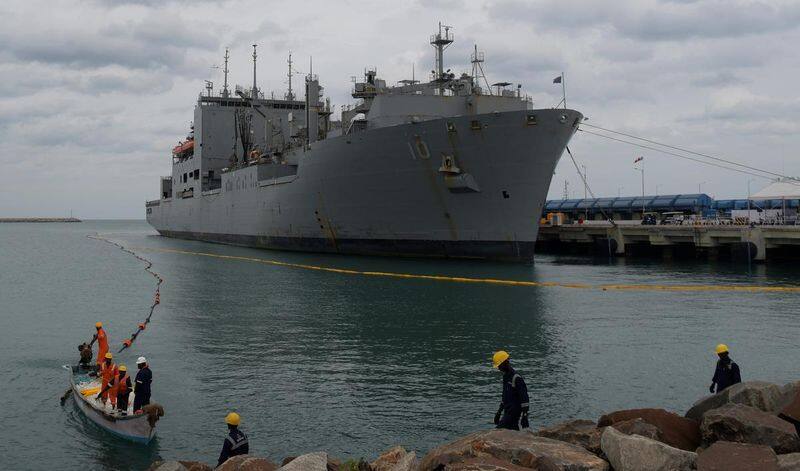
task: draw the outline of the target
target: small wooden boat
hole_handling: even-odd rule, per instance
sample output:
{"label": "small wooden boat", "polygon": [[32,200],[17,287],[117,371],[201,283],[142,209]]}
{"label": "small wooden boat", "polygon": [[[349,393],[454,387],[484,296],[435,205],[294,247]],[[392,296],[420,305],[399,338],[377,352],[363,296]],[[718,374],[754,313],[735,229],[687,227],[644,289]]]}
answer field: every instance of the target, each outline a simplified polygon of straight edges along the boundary
{"label": "small wooden boat", "polygon": [[102,428],[121,438],[144,444],[149,443],[155,435],[155,421],[152,422],[147,414],[134,414],[132,408],[134,393],[130,393],[129,407],[127,411],[120,411],[112,409],[110,403],[105,404],[96,397],[100,392],[101,381],[99,377],[89,375],[90,370],[85,367],[65,365],[64,368],[69,371],[70,382],[75,402],[84,415]]}

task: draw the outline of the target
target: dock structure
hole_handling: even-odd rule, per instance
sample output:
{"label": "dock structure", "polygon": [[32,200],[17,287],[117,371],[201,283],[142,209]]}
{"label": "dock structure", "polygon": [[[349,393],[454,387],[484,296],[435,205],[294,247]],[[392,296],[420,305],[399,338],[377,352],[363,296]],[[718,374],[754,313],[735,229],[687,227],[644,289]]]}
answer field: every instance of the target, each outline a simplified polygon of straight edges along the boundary
{"label": "dock structure", "polygon": [[734,249],[748,254],[753,261],[766,261],[770,249],[795,249],[800,254],[800,226],[792,225],[721,225],[717,224],[701,225],[644,225],[633,222],[626,224],[593,221],[585,224],[541,225],[539,233],[539,244],[545,246],[550,245],[595,247],[601,251],[608,251],[618,256],[629,254],[633,246],[661,247],[667,255],[677,246],[692,247],[698,252],[703,252],[713,256],[718,255],[720,248]]}

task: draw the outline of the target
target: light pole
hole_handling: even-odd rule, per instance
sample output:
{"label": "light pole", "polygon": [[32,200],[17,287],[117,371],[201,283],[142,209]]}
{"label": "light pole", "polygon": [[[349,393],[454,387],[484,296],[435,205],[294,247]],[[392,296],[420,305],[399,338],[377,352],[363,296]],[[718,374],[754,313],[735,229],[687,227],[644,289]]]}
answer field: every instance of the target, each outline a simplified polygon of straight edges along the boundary
{"label": "light pole", "polygon": [[644,174],[643,158],[638,159],[639,168],[634,168],[641,172],[641,178],[642,198],[642,218],[644,217],[645,209],[646,211],[645,194]]}
{"label": "light pole", "polygon": [[618,197],[621,197],[621,192],[624,188],[624,186],[619,186],[618,189]]}
{"label": "light pole", "polygon": [[657,184],[656,187],[655,195],[658,196],[660,194],[659,191],[660,186],[662,186],[662,184]]}
{"label": "light pole", "polygon": [[581,166],[583,170],[584,190],[584,199],[588,199],[588,176],[586,167],[583,163]]}
{"label": "light pole", "polygon": [[751,252],[749,236],[751,235],[751,221],[750,219],[751,215],[750,192],[750,184],[755,178],[750,178],[747,182],[747,197],[748,219],[748,234],[747,247],[748,269],[748,275],[752,274],[751,273]]}
{"label": "light pole", "polygon": [[701,188],[703,184],[707,183],[707,181],[703,181],[698,184],[698,194],[702,194],[702,192]]}
{"label": "light pole", "polygon": [[[583,170],[584,195],[584,199],[585,201],[588,197],[588,179],[586,166],[583,163],[581,166]],[[584,219],[588,221],[588,206],[587,206]]]}

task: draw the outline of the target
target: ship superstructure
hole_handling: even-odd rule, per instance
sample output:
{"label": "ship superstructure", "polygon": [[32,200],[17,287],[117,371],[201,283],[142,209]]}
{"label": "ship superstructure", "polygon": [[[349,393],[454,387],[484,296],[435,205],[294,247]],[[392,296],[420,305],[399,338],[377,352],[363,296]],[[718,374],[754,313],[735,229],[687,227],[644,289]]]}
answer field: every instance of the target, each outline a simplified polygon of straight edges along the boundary
{"label": "ship superstructure", "polygon": [[266,96],[256,87],[256,46],[253,50],[253,84],[248,90],[237,86],[232,94],[227,86],[227,50],[224,88],[216,94],[210,84],[196,103],[192,133],[173,150],[172,176],[162,178],[160,199],[146,203],[147,219],[162,235],[266,248],[344,253],[531,260],[538,227],[538,220],[556,163],[581,120],[580,112],[564,109],[533,109],[531,99],[505,81],[490,86],[483,73],[483,54],[475,48],[471,58],[473,72],[457,75],[444,67],[444,51],[454,40],[451,28],[441,25],[429,41],[436,51],[436,64],[429,81],[404,80],[391,87],[372,70],[365,70],[364,80],[355,83],[351,94],[357,103],[342,108],[340,122],[333,122],[330,101],[322,98],[323,89],[311,69],[305,79],[305,100],[297,100],[290,88],[282,99]]}

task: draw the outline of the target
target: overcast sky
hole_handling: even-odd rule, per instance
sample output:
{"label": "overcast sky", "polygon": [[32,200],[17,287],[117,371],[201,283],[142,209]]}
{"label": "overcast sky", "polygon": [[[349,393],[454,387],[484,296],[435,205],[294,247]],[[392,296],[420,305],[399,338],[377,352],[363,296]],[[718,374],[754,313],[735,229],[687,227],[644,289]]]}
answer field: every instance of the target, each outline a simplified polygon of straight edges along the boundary
{"label": "overcast sky", "polygon": [[[308,56],[335,106],[349,103],[350,78],[372,65],[390,83],[410,77],[413,63],[419,75],[433,68],[433,48],[427,43],[439,20],[453,26],[456,42],[446,53],[446,65],[456,71],[469,70],[469,54],[475,42],[485,54],[488,80],[520,83],[539,107],[551,107],[560,100],[561,89],[551,81],[564,70],[569,106],[587,115],[591,123],[791,175],[800,175],[800,53],[800,1],[672,0],[323,1],[319,2],[125,0],[3,0],[0,9],[0,216],[64,216],[72,210],[82,218],[144,218],[144,200],[158,198],[158,176],[170,174],[170,148],[186,135],[197,96],[206,80],[222,83],[220,65],[225,46],[231,47],[232,82],[251,83],[250,44],[259,43],[259,87],[282,96],[286,87],[286,55],[291,49],[300,72],[307,72]],[[575,156],[588,169],[589,184],[597,195],[641,194],[640,174],[633,168],[634,157],[645,155],[646,192],[664,194],[702,191],[720,198],[745,196],[749,177],[578,133],[570,146]],[[567,180],[571,196],[583,197],[583,185],[566,153],[555,174],[549,197],[560,198]],[[752,183],[753,192],[769,183],[759,178]]]}

